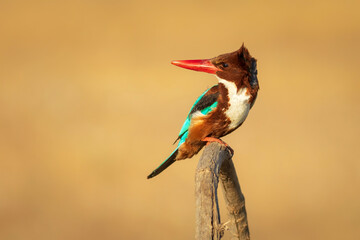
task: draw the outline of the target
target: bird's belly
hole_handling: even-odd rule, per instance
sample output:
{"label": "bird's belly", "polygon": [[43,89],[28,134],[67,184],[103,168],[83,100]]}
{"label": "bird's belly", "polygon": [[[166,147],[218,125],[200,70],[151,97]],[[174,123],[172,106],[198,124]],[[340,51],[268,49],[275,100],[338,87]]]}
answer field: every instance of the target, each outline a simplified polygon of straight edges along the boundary
{"label": "bird's belly", "polygon": [[225,115],[229,118],[230,122],[229,126],[228,124],[228,129],[231,130],[236,128],[245,121],[250,109],[249,99],[250,97],[247,92],[247,88],[244,88],[239,90],[236,94],[229,94],[229,106],[227,110],[225,111]]}

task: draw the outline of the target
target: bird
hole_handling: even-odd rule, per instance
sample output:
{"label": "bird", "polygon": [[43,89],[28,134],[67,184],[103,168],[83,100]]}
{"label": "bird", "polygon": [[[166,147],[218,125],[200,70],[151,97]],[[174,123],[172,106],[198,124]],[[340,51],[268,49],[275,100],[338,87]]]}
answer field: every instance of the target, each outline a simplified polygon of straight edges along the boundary
{"label": "bird", "polygon": [[170,166],[176,161],[193,157],[196,154],[207,144],[214,142],[218,142],[224,145],[230,150],[232,154],[234,153],[231,147],[219,138],[229,134],[241,126],[247,117],[250,110],[254,105],[259,89],[259,85],[257,75],[257,60],[251,56],[247,48],[242,44],[241,48],[233,52],[220,55],[210,59],[188,60],[175,60],[171,62],[173,65],[187,69],[208,73],[215,75],[218,80],[218,84],[213,86],[200,95],[191,108],[175,142],[179,141],[176,148],[165,161],[152,172],[147,178],[153,178]]}

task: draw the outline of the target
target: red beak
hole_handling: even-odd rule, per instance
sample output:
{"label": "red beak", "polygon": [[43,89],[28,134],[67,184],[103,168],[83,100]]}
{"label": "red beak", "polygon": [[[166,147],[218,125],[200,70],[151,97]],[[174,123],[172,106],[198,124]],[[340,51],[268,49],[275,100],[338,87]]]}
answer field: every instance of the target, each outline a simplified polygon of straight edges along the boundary
{"label": "red beak", "polygon": [[222,71],[211,63],[210,59],[204,59],[202,60],[177,60],[170,62],[174,65],[187,69],[198,71],[205,72],[209,73],[214,74],[218,71]]}

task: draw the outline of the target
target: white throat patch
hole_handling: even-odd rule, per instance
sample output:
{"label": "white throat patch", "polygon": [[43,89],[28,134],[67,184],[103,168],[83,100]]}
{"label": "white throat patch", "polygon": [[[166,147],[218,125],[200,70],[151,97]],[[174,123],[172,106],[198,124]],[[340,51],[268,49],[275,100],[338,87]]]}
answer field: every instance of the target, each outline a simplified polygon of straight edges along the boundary
{"label": "white throat patch", "polygon": [[237,88],[234,82],[227,81],[218,77],[219,83],[220,83],[224,84],[228,91],[229,103],[229,107],[225,112],[226,116],[231,120],[231,122],[229,126],[229,130],[231,130],[237,127],[242,123],[244,122],[249,112],[250,108],[250,104],[249,102],[250,96],[247,92],[247,88],[246,87],[242,88],[237,91]]}

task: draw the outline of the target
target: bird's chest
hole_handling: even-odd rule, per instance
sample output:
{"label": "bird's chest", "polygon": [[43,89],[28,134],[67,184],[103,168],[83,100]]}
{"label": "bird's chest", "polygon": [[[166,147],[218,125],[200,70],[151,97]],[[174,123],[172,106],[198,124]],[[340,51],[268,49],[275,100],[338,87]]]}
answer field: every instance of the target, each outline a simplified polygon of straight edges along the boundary
{"label": "bird's chest", "polygon": [[238,90],[237,92],[237,88],[235,84],[231,82],[227,82],[225,85],[228,91],[228,107],[226,108],[224,112],[226,116],[230,121],[230,123],[228,127],[229,130],[236,128],[245,121],[250,109],[250,102],[249,104],[250,95],[245,87]]}

